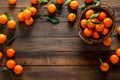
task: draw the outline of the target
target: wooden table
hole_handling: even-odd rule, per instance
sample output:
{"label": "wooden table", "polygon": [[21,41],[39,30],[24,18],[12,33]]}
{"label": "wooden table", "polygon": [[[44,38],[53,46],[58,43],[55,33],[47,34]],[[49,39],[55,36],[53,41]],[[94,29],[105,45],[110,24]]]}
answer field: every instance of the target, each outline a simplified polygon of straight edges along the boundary
{"label": "wooden table", "polygon": [[[79,38],[78,33],[77,25],[69,26],[67,19],[68,12],[65,6],[63,9],[63,11],[62,15],[57,15],[61,22],[58,24],[54,24],[42,19],[37,19],[32,27],[25,26],[25,25],[18,22],[17,18],[17,14],[21,9],[25,9],[26,7],[30,5],[30,0],[17,0],[17,4],[14,6],[10,6],[7,1],[9,0],[0,0],[0,13],[9,12],[11,13],[17,22],[17,26],[16,30],[8,30],[6,26],[1,29],[0,33],[4,33],[8,35],[9,36],[13,36],[14,34],[17,38],[15,40],[9,47],[12,47],[16,49],[17,53],[15,57],[15,61],[16,60],[18,64],[23,64],[25,61],[26,63],[24,66],[24,72],[23,74],[19,76],[15,76],[16,80],[120,80],[120,65],[111,65],[110,63],[110,68],[109,72],[106,73],[100,72],[100,74],[96,74],[93,69],[99,69],[99,65],[100,65],[98,58],[100,57],[104,60],[102,61],[108,61],[109,63],[109,55],[115,53],[116,48],[120,47],[120,41],[117,36],[115,31],[112,35],[113,42],[111,46],[110,47],[106,47],[101,44],[90,45],[86,43],[81,39]],[[102,2],[113,7],[116,13],[115,15],[116,19],[116,26],[120,25],[120,0],[101,0]],[[9,80],[9,76],[7,72],[1,72],[0,75],[0,80]],[[47,13],[47,11],[46,6],[39,8],[39,13],[43,13],[41,14]],[[4,58],[0,62],[0,67],[4,66],[7,59],[8,59],[4,54]],[[80,5],[83,4],[83,0],[78,0]],[[1,44],[0,49],[0,50],[4,50],[3,49]],[[78,13],[82,10],[80,9],[79,8]]]}

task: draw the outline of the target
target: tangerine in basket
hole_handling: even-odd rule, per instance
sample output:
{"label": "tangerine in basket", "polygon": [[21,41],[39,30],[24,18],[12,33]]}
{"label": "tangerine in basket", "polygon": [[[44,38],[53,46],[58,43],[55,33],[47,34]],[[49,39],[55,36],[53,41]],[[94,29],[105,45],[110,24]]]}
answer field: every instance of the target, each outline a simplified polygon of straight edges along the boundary
{"label": "tangerine in basket", "polygon": [[96,24],[95,29],[97,32],[102,32],[104,29],[104,24]]}
{"label": "tangerine in basket", "polygon": [[113,22],[111,18],[105,18],[103,21],[103,22],[106,28],[107,26],[108,28],[112,26]]}
{"label": "tangerine in basket", "polygon": [[87,20],[88,19],[82,19],[80,22],[80,24],[82,28],[86,28],[85,22],[86,24]]}
{"label": "tangerine in basket", "polygon": [[[90,21],[90,18],[88,21],[89,23],[87,25],[88,28],[94,28],[95,26],[95,24]],[[93,20],[92,19],[92,21],[93,21]]]}
{"label": "tangerine in basket", "polygon": [[94,31],[93,34],[93,38],[96,39],[100,38],[100,36],[98,32],[96,31]]}
{"label": "tangerine in basket", "polygon": [[105,12],[102,11],[102,13],[101,11],[98,17],[102,22],[106,17],[107,16]]}
{"label": "tangerine in basket", "polygon": [[103,34],[104,36],[108,34],[109,33],[109,29],[105,27],[102,32],[102,36]]}
{"label": "tangerine in basket", "polygon": [[86,11],[85,16],[88,20],[89,19],[91,15],[95,13],[94,10],[90,9],[91,10]]}
{"label": "tangerine in basket", "polygon": [[91,37],[93,33],[92,29],[86,28],[85,28],[83,32],[83,34],[87,37]]}

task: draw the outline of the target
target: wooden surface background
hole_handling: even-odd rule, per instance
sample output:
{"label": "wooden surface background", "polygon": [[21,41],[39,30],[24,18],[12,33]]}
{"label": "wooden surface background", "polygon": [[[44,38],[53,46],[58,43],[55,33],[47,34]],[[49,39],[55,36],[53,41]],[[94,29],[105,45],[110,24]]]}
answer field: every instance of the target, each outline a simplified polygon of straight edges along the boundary
{"label": "wooden surface background", "polygon": [[[12,47],[16,49],[17,53],[15,57],[15,60],[20,64],[26,63],[24,66],[24,72],[22,75],[18,76],[16,74],[15,79],[18,80],[120,80],[120,63],[117,65],[111,65],[110,63],[110,68],[109,72],[105,73],[100,72],[100,74],[96,75],[94,71],[95,68],[99,69],[99,65],[100,65],[98,58],[99,57],[101,57],[104,61],[108,61],[109,63],[109,58],[110,54],[114,53],[116,48],[120,47],[120,41],[116,34],[116,30],[112,35],[113,42],[110,47],[106,47],[101,44],[90,45],[81,40],[78,35],[78,31],[76,23],[76,21],[74,26],[69,26],[67,19],[68,12],[65,6],[63,9],[63,11],[62,15],[57,15],[57,16],[60,20],[60,24],[54,24],[42,19],[37,19],[33,25],[32,27],[25,26],[24,24],[19,23],[17,19],[17,15],[20,10],[25,8],[30,5],[30,0],[17,0],[17,4],[15,6],[11,6],[8,4],[8,0],[0,0],[0,14],[6,12],[10,12],[17,22],[17,26],[16,30],[10,30],[5,26],[4,25],[0,31],[0,33],[4,33],[8,35],[9,36],[15,35],[17,37],[10,47]],[[116,22],[116,26],[120,25],[120,0],[101,0],[102,3],[105,4],[109,5],[114,8],[115,12]],[[0,80],[9,80],[9,76],[7,72],[1,72],[0,75]],[[47,13],[47,6],[46,6],[39,8],[38,12],[42,14]],[[5,55],[1,62],[0,63],[0,67],[4,66],[7,59]],[[83,0],[78,0],[81,7],[82,3],[83,5]],[[0,45],[0,50],[3,50],[2,45]],[[78,11],[78,15],[81,10],[79,7]]]}

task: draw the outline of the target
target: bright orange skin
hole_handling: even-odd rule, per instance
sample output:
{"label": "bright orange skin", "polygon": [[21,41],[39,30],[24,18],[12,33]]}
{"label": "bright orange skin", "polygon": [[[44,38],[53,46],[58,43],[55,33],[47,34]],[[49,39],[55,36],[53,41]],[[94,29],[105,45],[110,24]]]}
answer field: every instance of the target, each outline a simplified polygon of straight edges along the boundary
{"label": "bright orange skin", "polygon": [[34,7],[30,7],[29,10],[31,11],[32,15],[33,16],[37,14],[37,9]]}
{"label": "bright orange skin", "polygon": [[8,20],[7,16],[5,14],[1,14],[3,15],[0,15],[0,24],[6,24]]}
{"label": "bright orange skin", "polygon": [[83,32],[86,37],[91,37],[93,33],[92,29],[86,28],[85,28]]}
{"label": "bright orange skin", "polygon": [[106,62],[102,63],[100,66],[100,70],[104,72],[107,72],[109,69],[109,64]]}
{"label": "bright orange skin", "polygon": [[105,18],[103,21],[103,22],[106,28],[107,26],[108,28],[112,26],[113,22],[111,18]]}
{"label": "bright orange skin", "polygon": [[77,9],[79,5],[78,1],[74,1],[76,0],[72,1],[71,1],[69,6],[71,6],[69,7],[73,10],[76,10]]}
{"label": "bright orange skin", "polygon": [[97,31],[94,31],[93,34],[93,38],[96,39],[100,38],[100,36]]}
{"label": "bright orange skin", "polygon": [[118,26],[116,30],[118,35],[120,35],[120,26]]}
{"label": "bright orange skin", "polygon": [[98,24],[95,26],[95,30],[98,32],[102,32],[104,29],[104,24]]}
{"label": "bright orange skin", "polygon": [[91,2],[92,4],[93,0],[84,0],[86,4],[87,3],[90,4]]}
{"label": "bright orange skin", "polygon": [[9,20],[7,24],[8,28],[11,29],[15,29],[16,27],[16,21],[12,20]]}
{"label": "bright orange skin", "polygon": [[4,44],[7,40],[7,36],[4,34],[0,34],[0,44]]}
{"label": "bright orange skin", "polygon": [[18,0],[8,0],[9,4],[13,4],[12,5],[16,4],[16,1]]}
{"label": "bright orange skin", "polygon": [[29,18],[25,20],[25,24],[29,26],[33,24],[34,21],[32,17]]}
{"label": "bright orange skin", "polygon": [[88,28],[94,28],[95,26],[94,22],[93,24],[90,20],[87,21],[90,21],[87,25]]}
{"label": "bright orange skin", "polygon": [[31,11],[27,9],[23,11],[23,15],[25,19],[27,19],[31,17],[32,15]]}
{"label": "bright orange skin", "polygon": [[23,66],[20,65],[16,65],[14,68],[14,73],[18,75],[22,74],[23,72]]}
{"label": "bright orange skin", "polygon": [[56,8],[55,4],[49,4],[47,9],[49,13],[55,13],[56,12]]}
{"label": "bright orange skin", "polygon": [[100,12],[99,16],[98,17],[102,22],[107,16],[105,12]]}
{"label": "bright orange skin", "polygon": [[102,32],[102,36],[103,34],[104,36],[108,34],[109,33],[109,29],[108,28],[104,28]]}
{"label": "bright orange skin", "polygon": [[39,1],[37,0],[30,0],[32,5],[33,3],[35,5],[39,3]]}
{"label": "bright orange skin", "polygon": [[64,0],[56,0],[57,4],[58,4],[62,5],[64,2]]}
{"label": "bright orange skin", "polygon": [[73,13],[69,13],[68,16],[68,21],[73,22],[76,20],[76,14]]}
{"label": "bright orange skin", "polygon": [[117,48],[116,51],[116,55],[120,57],[120,48]]}
{"label": "bright orange skin", "polygon": [[0,61],[3,57],[3,54],[4,53],[0,52]]}
{"label": "bright orange skin", "polygon": [[10,48],[8,49],[7,49],[6,53],[7,57],[11,58],[14,57],[16,52],[15,49],[11,48]]}
{"label": "bright orange skin", "polygon": [[13,69],[15,67],[16,63],[16,61],[14,60],[8,60],[6,63],[6,67],[9,69]]}
{"label": "bright orange skin", "polygon": [[88,20],[89,19],[91,15],[95,13],[93,9],[92,11],[91,9],[87,11],[86,10],[85,16]]}
{"label": "bright orange skin", "polygon": [[82,28],[86,28],[85,24],[87,20],[88,19],[82,19],[80,22],[80,24]]}
{"label": "bright orange skin", "polygon": [[112,40],[110,37],[106,39],[103,41],[103,43],[105,46],[110,46],[112,44]]}
{"label": "bright orange skin", "polygon": [[22,22],[25,20],[23,14],[23,12],[19,12],[21,13],[18,13],[18,19],[21,23]]}
{"label": "bright orange skin", "polygon": [[114,54],[110,56],[110,62],[113,64],[117,64],[119,61],[119,57],[116,55]]}

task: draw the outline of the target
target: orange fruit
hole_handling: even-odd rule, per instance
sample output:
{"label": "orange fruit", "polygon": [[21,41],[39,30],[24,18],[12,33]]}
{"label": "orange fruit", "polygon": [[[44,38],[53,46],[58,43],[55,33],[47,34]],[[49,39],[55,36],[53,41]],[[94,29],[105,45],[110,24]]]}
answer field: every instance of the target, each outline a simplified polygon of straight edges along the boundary
{"label": "orange fruit", "polygon": [[51,13],[55,13],[56,12],[56,8],[55,4],[49,4],[47,8],[48,12]]}
{"label": "orange fruit", "polygon": [[4,34],[0,34],[0,44],[4,44],[7,40],[7,36]]}
{"label": "orange fruit", "polygon": [[30,0],[32,5],[33,3],[35,5],[39,3],[39,1],[37,0]]}
{"label": "orange fruit", "polygon": [[103,22],[106,28],[107,27],[111,27],[113,23],[112,19],[110,18],[105,18],[103,21]]}
{"label": "orange fruit", "polygon": [[99,16],[98,17],[99,19],[103,21],[106,17],[107,16],[105,12],[100,12]]}
{"label": "orange fruit", "polygon": [[120,57],[120,48],[117,48],[116,51],[116,55]]}
{"label": "orange fruit", "polygon": [[23,73],[23,66],[19,65],[16,65],[14,68],[14,73],[18,75]]}
{"label": "orange fruit", "polygon": [[88,19],[82,19],[80,22],[80,24],[82,28],[86,28],[85,24],[87,20]]}
{"label": "orange fruit", "polygon": [[93,33],[92,29],[86,28],[85,28],[83,32],[83,34],[87,37],[91,37]]}
{"label": "orange fruit", "polygon": [[68,21],[73,22],[76,20],[76,14],[73,13],[69,13],[68,16]]}
{"label": "orange fruit", "polygon": [[8,18],[5,14],[1,14],[3,15],[0,15],[0,24],[6,24],[8,20]]}
{"label": "orange fruit", "polygon": [[85,16],[88,20],[89,19],[91,15],[95,13],[94,10],[90,9],[91,10],[86,11]]}
{"label": "orange fruit", "polygon": [[18,13],[18,20],[22,22],[25,20],[23,14],[23,12],[19,12],[21,13]]}
{"label": "orange fruit", "polygon": [[112,40],[110,37],[106,39],[103,41],[103,43],[105,46],[110,46],[112,44]]}
{"label": "orange fruit", "polygon": [[56,0],[56,3],[62,5],[64,2],[64,0]]}
{"label": "orange fruit", "polygon": [[34,7],[30,7],[29,10],[31,11],[32,15],[33,16],[37,14],[37,9]]}
{"label": "orange fruit", "polygon": [[69,5],[72,10],[76,10],[78,7],[79,6],[78,1],[73,0],[73,1],[70,2],[70,5]]}
{"label": "orange fruit", "polygon": [[25,24],[29,26],[30,25],[32,25],[34,21],[32,17],[29,18],[25,20]]}
{"label": "orange fruit", "polygon": [[8,0],[9,4],[13,4],[12,5],[16,4],[16,0]]}
{"label": "orange fruit", "polygon": [[0,61],[3,57],[3,54],[4,53],[0,52]]}
{"label": "orange fruit", "polygon": [[31,11],[27,9],[26,8],[23,12],[23,15],[25,19],[27,19],[31,17],[32,15]]}
{"label": "orange fruit", "polygon": [[95,26],[95,24],[93,23],[89,20],[88,19],[89,23],[87,25],[88,28],[94,28]]}
{"label": "orange fruit", "polygon": [[119,34],[120,36],[120,26],[118,26],[117,29],[117,34]]}
{"label": "orange fruit", "polygon": [[104,29],[104,24],[98,24],[95,26],[95,30],[98,32],[102,32]]}
{"label": "orange fruit", "polygon": [[104,28],[102,32],[102,36],[103,34],[104,36],[108,34],[109,33],[109,29],[108,28]]}
{"label": "orange fruit", "polygon": [[119,61],[119,57],[116,55],[114,54],[110,56],[110,62],[113,64],[117,64]]}
{"label": "orange fruit", "polygon": [[90,4],[91,2],[92,4],[93,0],[84,0],[86,4],[87,3]]}
{"label": "orange fruit", "polygon": [[16,51],[14,50],[16,49],[10,48],[8,49],[7,49],[6,53],[7,57],[12,58],[14,56],[15,56]]}
{"label": "orange fruit", "polygon": [[14,60],[8,60],[6,63],[6,67],[9,69],[13,69],[15,67],[16,63],[16,61]]}
{"label": "orange fruit", "polygon": [[100,38],[99,33],[96,31],[94,31],[93,34],[93,38],[96,39]]}
{"label": "orange fruit", "polygon": [[16,21],[12,20],[9,20],[7,24],[8,28],[11,29],[15,29],[16,27]]}
{"label": "orange fruit", "polygon": [[104,72],[107,72],[109,69],[109,64],[107,62],[103,62],[100,66],[100,70]]}

